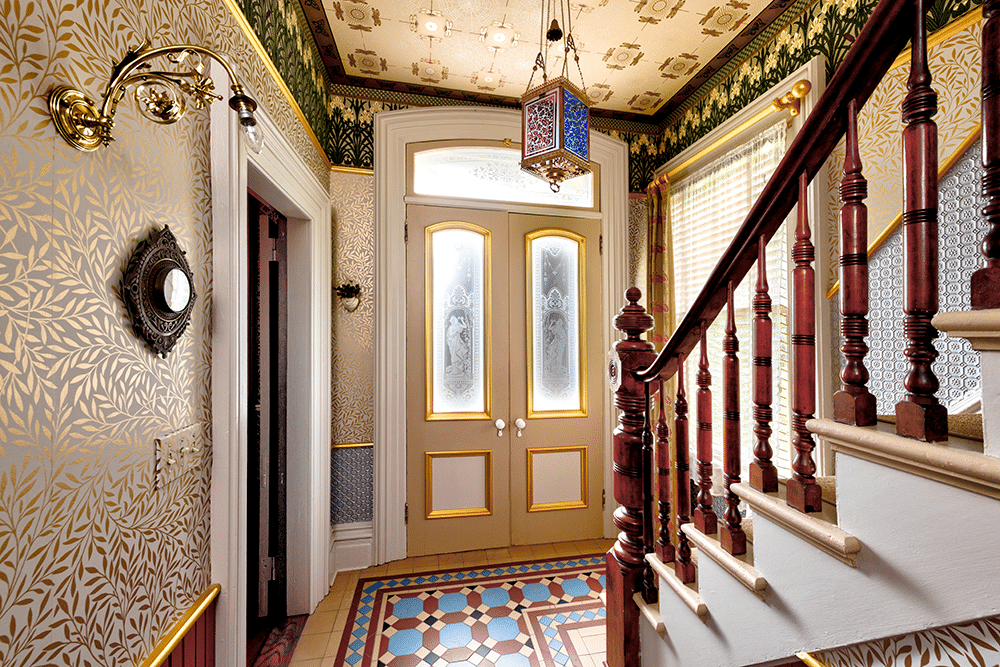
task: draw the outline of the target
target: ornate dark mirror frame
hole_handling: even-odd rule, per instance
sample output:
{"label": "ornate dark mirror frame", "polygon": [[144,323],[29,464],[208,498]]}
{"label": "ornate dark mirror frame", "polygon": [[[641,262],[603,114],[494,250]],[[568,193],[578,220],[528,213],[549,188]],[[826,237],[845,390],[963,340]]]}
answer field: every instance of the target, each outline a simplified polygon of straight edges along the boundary
{"label": "ornate dark mirror frame", "polygon": [[193,276],[183,250],[178,246],[176,238],[165,225],[162,230],[154,231],[149,239],[140,243],[130,259],[122,280],[122,294],[134,332],[140,338],[146,341],[155,352],[164,358],[176,343],[188,325],[196,295],[193,283]]}

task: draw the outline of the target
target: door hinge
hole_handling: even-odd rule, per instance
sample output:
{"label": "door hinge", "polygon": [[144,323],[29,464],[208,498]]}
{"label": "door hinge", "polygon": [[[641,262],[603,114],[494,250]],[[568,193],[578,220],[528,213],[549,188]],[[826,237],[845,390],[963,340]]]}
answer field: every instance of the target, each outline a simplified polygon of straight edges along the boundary
{"label": "door hinge", "polygon": [[599,254],[603,256],[603,234],[602,234],[600,235],[599,236]]}
{"label": "door hinge", "polygon": [[408,517],[409,513],[408,508],[408,503],[404,504],[404,525],[408,524]]}
{"label": "door hinge", "polygon": [[408,223],[404,223],[404,244],[408,244]]}
{"label": "door hinge", "polygon": [[274,560],[273,556],[266,556],[261,558],[261,578],[265,581],[275,581]]}
{"label": "door hinge", "polygon": [[606,490],[602,490],[602,510],[606,508]]}

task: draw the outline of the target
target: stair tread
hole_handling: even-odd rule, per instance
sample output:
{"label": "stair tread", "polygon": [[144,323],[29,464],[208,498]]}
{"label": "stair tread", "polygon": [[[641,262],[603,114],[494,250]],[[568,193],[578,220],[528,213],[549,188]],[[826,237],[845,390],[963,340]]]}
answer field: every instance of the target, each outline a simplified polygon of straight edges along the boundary
{"label": "stair tread", "polygon": [[[979,442],[984,442],[983,414],[979,413],[972,414],[948,414],[948,430],[949,440],[954,438]],[[882,423],[889,424],[896,424],[896,415],[878,415],[877,420]]]}

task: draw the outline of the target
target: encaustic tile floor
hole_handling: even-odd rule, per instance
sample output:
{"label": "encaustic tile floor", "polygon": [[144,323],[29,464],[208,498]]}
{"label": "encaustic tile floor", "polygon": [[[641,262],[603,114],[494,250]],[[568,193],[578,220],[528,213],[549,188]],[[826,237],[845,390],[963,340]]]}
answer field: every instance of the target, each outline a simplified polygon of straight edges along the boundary
{"label": "encaustic tile floor", "polygon": [[[327,597],[308,619],[289,667],[379,666],[392,667],[602,667],[605,656],[605,609],[596,596],[603,586],[601,558],[580,558],[606,552],[614,540],[591,540],[412,558],[338,576]],[[357,596],[358,581],[366,584]],[[345,629],[352,633],[344,640]]]}

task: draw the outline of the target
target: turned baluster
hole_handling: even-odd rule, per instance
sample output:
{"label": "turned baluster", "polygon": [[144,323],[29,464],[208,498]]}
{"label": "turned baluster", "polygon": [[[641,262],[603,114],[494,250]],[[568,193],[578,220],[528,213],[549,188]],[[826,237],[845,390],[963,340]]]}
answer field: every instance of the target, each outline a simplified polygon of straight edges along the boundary
{"label": "turned baluster", "polygon": [[697,395],[697,454],[698,484],[697,505],[693,512],[693,522],[696,528],[706,535],[715,534],[717,530],[717,518],[714,511],[711,492],[712,484],[712,407],[711,378],[707,350],[707,325],[703,320],[700,330],[701,339],[700,344],[701,351],[697,379],[698,390]]}
{"label": "turned baluster", "polygon": [[989,228],[982,242],[983,267],[974,273],[971,280],[971,309],[991,309],[1000,308],[1000,63],[996,56],[1000,49],[1000,0],[984,0],[982,10],[984,19],[982,31],[982,82],[981,86],[982,132],[983,193],[987,201],[982,214]]}
{"label": "turned baluster", "polygon": [[657,599],[657,589],[655,575],[645,556],[653,552],[654,548],[653,507],[654,500],[653,489],[654,462],[653,443],[653,437],[651,429],[651,382],[643,382],[644,396],[644,419],[642,435],[642,535],[644,560],[643,561],[643,599],[650,604],[655,603]]}
{"label": "turned baluster", "polygon": [[917,8],[911,55],[911,69],[907,85],[909,91],[902,104],[902,116],[906,127],[903,132],[903,278],[904,334],[908,341],[904,354],[911,366],[903,384],[907,393],[896,406],[896,434],[931,442],[947,438],[947,412],[935,396],[939,383],[931,367],[938,354],[933,343],[938,333],[930,322],[938,310],[938,162],[937,129],[932,117],[937,112],[937,96],[930,86],[931,78],[927,63],[925,24],[926,0],[919,0]]}
{"label": "turned baluster", "polygon": [[633,595],[643,589],[642,575],[644,563],[644,551],[642,537],[642,435],[644,415],[644,388],[632,373],[646,368],[656,359],[653,344],[642,339],[642,334],[653,326],[653,320],[638,302],[642,295],[638,288],[632,287],[626,293],[627,304],[614,320],[615,328],[625,333],[626,338],[614,344],[614,361],[609,368],[615,388],[614,404],[619,411],[619,423],[614,432],[614,499],[619,505],[614,514],[614,523],[620,531],[616,542],[606,557],[606,594],[608,614],[606,636],[609,667],[622,667],[639,664],[639,609],[633,602]]}
{"label": "turned baluster", "polygon": [[754,433],[757,440],[753,451],[755,459],[749,466],[749,482],[751,486],[763,492],[778,492],[778,479],[777,470],[772,462],[772,449],[770,444],[772,413],[772,322],[769,315],[772,307],[766,273],[766,240],[762,235],[758,242],[757,281],[753,305],[755,316],[754,320],[753,393],[754,406],[753,413],[755,422]]}
{"label": "turned baluster", "polygon": [[867,181],[863,175],[857,135],[857,100],[849,102],[846,144],[846,155],[840,191],[841,207],[839,218],[841,256],[839,272],[841,297],[840,301],[841,331],[844,341],[841,350],[845,358],[845,366],[841,373],[842,389],[834,395],[834,420],[859,426],[870,426],[876,423],[876,400],[866,387],[870,375],[863,360],[869,349],[865,340],[868,333],[869,292],[867,208],[863,202],[867,194]]}
{"label": "turned baluster", "polygon": [[738,507],[739,497],[731,491],[731,485],[740,483],[741,479],[739,387],[739,364],[737,355],[739,345],[736,333],[734,298],[734,282],[729,280],[727,303],[727,318],[723,348],[724,353],[723,368],[723,408],[724,412],[723,431],[723,465],[726,508],[723,525],[720,530],[720,542],[724,549],[735,555],[746,554],[746,536],[741,526],[741,518]]}
{"label": "turned baluster", "polygon": [[793,359],[792,370],[792,427],[795,455],[792,464],[792,478],[787,481],[787,503],[802,512],[816,512],[821,510],[821,490],[815,480],[816,467],[812,456],[814,441],[806,426],[806,421],[812,418],[815,410],[815,278],[812,264],[815,254],[810,238],[807,195],[808,175],[802,172],[799,179],[799,191],[796,239],[792,253],[795,266],[793,273],[792,346]]}
{"label": "turned baluster", "polygon": [[676,535],[678,543],[675,561],[675,572],[682,583],[692,583],[695,579],[695,570],[691,555],[691,548],[687,536],[681,528],[685,524],[690,522],[690,508],[691,502],[690,491],[688,424],[688,405],[684,388],[683,359],[678,358],[677,383],[677,392],[674,406],[675,416],[675,464],[677,531]]}
{"label": "turned baluster", "polygon": [[658,503],[659,533],[655,549],[662,563],[672,562],[675,557],[675,550],[671,538],[670,496],[671,492],[670,479],[669,430],[666,419],[666,399],[664,395],[665,386],[661,378],[659,382],[659,411],[656,432],[656,451],[658,482]]}

